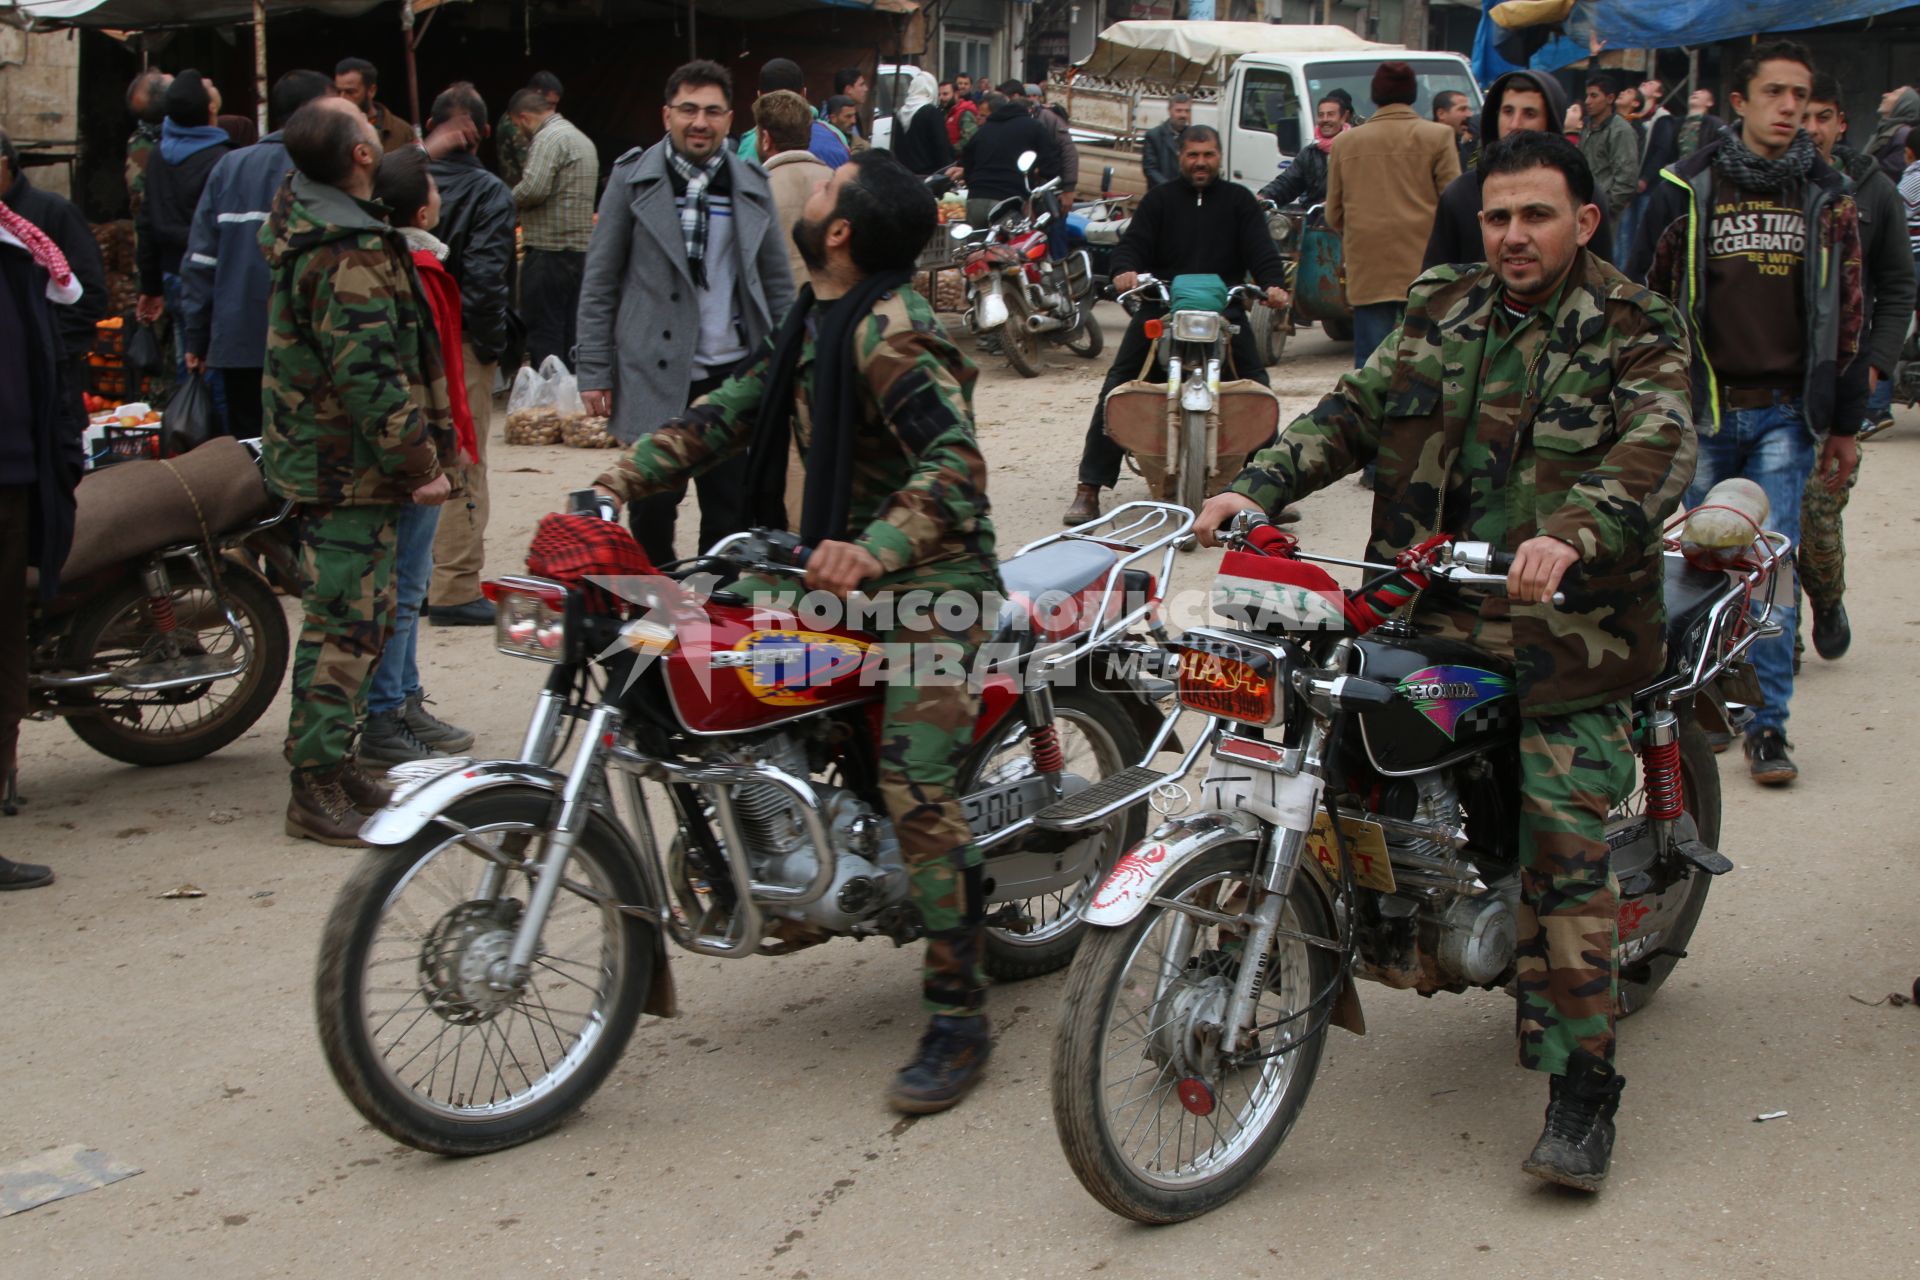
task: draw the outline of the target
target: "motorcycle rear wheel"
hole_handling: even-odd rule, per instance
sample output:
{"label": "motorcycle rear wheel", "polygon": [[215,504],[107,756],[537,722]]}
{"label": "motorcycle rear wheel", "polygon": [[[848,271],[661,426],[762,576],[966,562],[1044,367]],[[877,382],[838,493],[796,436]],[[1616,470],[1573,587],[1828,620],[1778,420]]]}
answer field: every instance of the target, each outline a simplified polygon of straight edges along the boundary
{"label": "motorcycle rear wheel", "polygon": [[1351,342],[1354,335],[1353,325],[1350,318],[1328,317],[1319,322],[1324,333],[1328,338],[1337,342]]}
{"label": "motorcycle rear wheel", "polygon": [[[1277,937],[1256,1017],[1265,1049],[1291,1044],[1285,1051],[1206,1081],[1213,1110],[1204,1116],[1193,1111],[1176,1091],[1198,1079],[1190,1056],[1206,1034],[1207,1017],[1218,1015],[1240,959],[1233,947],[1243,934],[1151,904],[1126,926],[1095,930],[1086,940],[1069,973],[1053,1050],[1051,1090],[1057,1134],[1072,1170],[1093,1197],[1117,1214],[1148,1224],[1176,1223],[1208,1212],[1237,1196],[1271,1159],[1298,1118],[1312,1087],[1326,1039],[1324,1013],[1311,1005],[1317,994],[1330,1001],[1339,963],[1335,952],[1294,938]],[[1209,851],[1168,879],[1157,896],[1231,912],[1253,892],[1257,846],[1249,841]],[[1301,874],[1282,908],[1281,927],[1310,936],[1330,939],[1332,930],[1317,890]],[[1175,1144],[1170,1163],[1161,1161],[1170,1140]],[[1151,1077],[1142,1094],[1134,1082]],[[1148,955],[1159,938],[1157,960]]]}
{"label": "motorcycle rear wheel", "polygon": [[[982,963],[995,982],[1021,981],[1055,972],[1069,964],[1089,927],[1079,917],[1086,900],[1122,852],[1138,842],[1145,830],[1147,805],[1143,802],[1109,819],[1106,827],[1085,837],[1100,842],[1089,877],[1071,889],[1023,900],[1017,904],[1033,922],[1029,932],[1022,934],[998,928],[987,928]],[[1091,765],[1094,785],[1138,761],[1145,748],[1136,726],[1111,698],[1074,686],[1054,694],[1055,719],[1069,771],[1080,772]],[[1034,767],[1028,743],[1027,717],[1016,710],[984,741],[962,770],[959,794],[1032,776]]]}
{"label": "motorcycle rear wheel", "polygon": [[1043,371],[1039,337],[1028,328],[1027,321],[1030,310],[1022,283],[1010,280],[1007,285],[1008,317],[1000,328],[1001,344],[1010,366],[1025,378],[1038,377]]}
{"label": "motorcycle rear wheel", "polygon": [[1104,333],[1100,322],[1093,312],[1092,299],[1080,304],[1078,322],[1072,336],[1064,343],[1070,352],[1085,359],[1096,359],[1104,350]]}
{"label": "motorcycle rear wheel", "polygon": [[[252,662],[237,676],[190,686],[174,693],[141,694],[106,686],[61,692],[62,706],[88,709],[66,717],[69,727],[84,743],[112,759],[139,766],[160,766],[196,760],[228,745],[257,723],[277,694],[289,661],[289,628],[281,603],[267,583],[253,572],[224,558],[214,561],[221,588],[233,607],[253,649]],[[66,661],[72,670],[85,671],[139,663],[154,637],[145,589],[136,575],[84,607],[69,636]],[[181,575],[170,593],[185,651],[198,655],[221,654],[234,646],[217,599],[196,576]]]}
{"label": "motorcycle rear wheel", "polygon": [[[350,1102],[376,1128],[411,1147],[442,1155],[481,1155],[527,1142],[556,1128],[598,1089],[624,1052],[652,981],[658,946],[650,925],[613,907],[645,901],[639,873],[608,818],[593,814],[566,867],[566,880],[542,931],[532,979],[517,992],[492,992],[483,982],[487,961],[502,957],[533,881],[521,862],[541,858],[554,797],[536,789],[516,788],[478,794],[454,803],[444,816],[475,834],[463,837],[436,820],[403,846],[370,850],[341,889],[325,927],[316,975],[316,1016],[328,1066]],[[580,891],[584,886],[604,896],[604,907]],[[495,857],[513,866],[497,878]]]}
{"label": "motorcycle rear wheel", "polygon": [[[1721,831],[1722,795],[1717,761],[1698,722],[1689,715],[1681,721],[1681,764],[1686,812],[1694,818],[1702,843],[1717,849]],[[1689,867],[1688,895],[1674,924],[1660,944],[1663,951],[1685,952],[1702,914],[1714,877],[1697,867]],[[1664,954],[1646,963],[1641,980],[1620,979],[1617,994],[1618,1016],[1623,1019],[1647,1005],[1681,959],[1680,955]]]}

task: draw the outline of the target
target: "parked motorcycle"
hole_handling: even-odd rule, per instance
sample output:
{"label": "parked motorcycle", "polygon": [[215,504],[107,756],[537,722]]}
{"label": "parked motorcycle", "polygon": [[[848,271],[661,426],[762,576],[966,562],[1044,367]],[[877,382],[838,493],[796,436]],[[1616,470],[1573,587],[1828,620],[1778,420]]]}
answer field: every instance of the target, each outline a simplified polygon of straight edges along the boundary
{"label": "parked motorcycle", "polygon": [[[1146,332],[1155,345],[1166,343],[1164,383],[1146,380],[1154,355],[1145,360],[1140,378],[1117,387],[1106,397],[1105,433],[1130,454],[1156,498],[1175,502],[1196,514],[1207,496],[1223,488],[1239,472],[1246,456],[1272,439],[1278,426],[1278,402],[1269,388],[1243,376],[1223,383],[1222,372],[1229,360],[1230,340],[1239,330],[1220,310],[1187,308],[1146,322]],[[1119,297],[1133,311],[1142,297],[1166,304],[1171,296],[1168,283],[1143,273],[1135,287]],[[1228,301],[1257,302],[1265,293],[1255,286],[1240,285],[1227,290]]]}
{"label": "parked motorcycle", "polygon": [[[968,246],[962,270],[969,306],[963,318],[975,336],[997,336],[1010,366],[1024,377],[1037,377],[1042,371],[1038,347],[1042,340],[1058,344],[1087,360],[1097,357],[1104,348],[1104,333],[1093,311],[1094,293],[1091,260],[1085,248],[1071,250],[1057,261],[1051,254],[1050,236],[1067,234],[1057,195],[1060,180],[1055,177],[1021,197],[1006,198],[991,208],[984,228],[977,229],[965,223],[951,224],[948,235]],[[1020,172],[1029,175],[1037,156],[1029,150],[1019,157]]]}
{"label": "parked motorcycle", "polygon": [[[566,581],[515,576],[488,583],[500,651],[551,665],[517,760],[403,765],[395,799],[360,832],[372,848],[340,892],[325,930],[316,983],[320,1033],[334,1078],[362,1115],[388,1135],[426,1151],[474,1155],[524,1142],[550,1130],[593,1094],[620,1056],[642,1010],[670,1017],[675,1001],[664,941],[706,957],[782,955],[839,937],[886,937],[901,945],[923,936],[896,837],[877,788],[879,685],[865,677],[873,636],[843,625],[817,627],[728,591],[691,592],[701,582],[798,577],[804,556],[789,534],[735,534],[664,576],[632,580],[631,606],[607,596],[590,564]],[[1000,982],[1061,969],[1085,933],[1078,908],[1144,826],[1146,804],[1130,783],[1162,749],[1177,749],[1156,609],[1190,516],[1166,505],[1139,502],[1024,548],[1000,567],[1009,602],[999,617],[982,711],[957,781],[990,884],[984,966]]]}
{"label": "parked motorcycle", "polygon": [[81,740],[111,758],[135,765],[164,765],[198,759],[234,741],[257,722],[277,694],[290,654],[289,628],[279,599],[254,564],[256,556],[291,571],[290,504],[271,498],[259,476],[257,447],[218,438],[174,460],[120,462],[88,475],[78,489],[75,540],[55,599],[43,606],[34,595],[29,618],[29,704],[37,718],[63,717]]}
{"label": "parked motorcycle", "polygon": [[1278,362],[1287,337],[1300,322],[1317,322],[1330,339],[1343,342],[1353,339],[1353,312],[1346,296],[1342,239],[1320,217],[1323,205],[1280,207],[1264,200],[1271,240],[1288,263],[1291,301],[1284,317],[1276,314],[1270,327],[1260,334],[1269,364]]}
{"label": "parked motorcycle", "polygon": [[[1216,609],[1242,605],[1247,629],[1192,628],[1179,640],[1178,700],[1209,719],[1174,773],[1141,779],[1141,788],[1169,785],[1212,749],[1198,810],[1162,825],[1120,860],[1084,912],[1096,930],[1074,958],[1052,1058],[1056,1131],[1075,1174],[1102,1205],[1140,1222],[1174,1222],[1207,1212],[1237,1195],[1273,1156],[1306,1104],[1330,1024],[1364,1032],[1354,976],[1429,994],[1506,985],[1516,971],[1518,718],[1509,662],[1396,621],[1364,629],[1423,588],[1501,592],[1511,558],[1483,544],[1435,540],[1393,566],[1298,554],[1294,540],[1250,513],[1235,520],[1215,592]],[[1620,1013],[1643,1008],[1685,955],[1713,878],[1733,866],[1717,849],[1722,811],[1718,768],[1694,715],[1760,637],[1770,633],[1774,575],[1790,544],[1769,533],[1735,571],[1705,571],[1666,556],[1667,668],[1632,700],[1642,788],[1607,824],[1619,897]],[[1316,560],[1384,574],[1346,598]],[[1768,606],[1756,621],[1747,611],[1755,592]]]}

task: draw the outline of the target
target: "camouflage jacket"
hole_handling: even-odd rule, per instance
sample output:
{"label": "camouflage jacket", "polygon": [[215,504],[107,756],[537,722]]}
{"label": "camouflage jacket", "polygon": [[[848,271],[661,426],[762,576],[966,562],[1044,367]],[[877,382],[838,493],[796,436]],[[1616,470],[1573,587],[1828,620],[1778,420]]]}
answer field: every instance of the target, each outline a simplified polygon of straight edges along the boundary
{"label": "camouflage jacket", "polygon": [[[883,295],[855,339],[864,412],[855,444],[849,524],[856,542],[882,563],[884,575],[865,588],[891,586],[927,574],[996,576],[995,539],[986,492],[986,467],[975,438],[971,395],[978,372],[946,337],[926,299],[909,288]],[[630,455],[596,481],[627,499],[661,491],[748,448],[770,371],[774,340],[771,335],[759,353],[731,378],[677,419],[638,441]],[[811,433],[810,398],[813,374],[815,317],[810,315],[799,365],[794,372],[796,438],[804,459]]]}
{"label": "camouflage jacket", "polygon": [[141,123],[127,140],[124,173],[129,202],[129,217],[137,217],[144,197],[147,164],[158,145],[160,136],[159,126]]}
{"label": "camouflage jacket", "polygon": [[530,143],[529,137],[520,130],[510,114],[503,112],[494,129],[498,174],[509,187],[516,186],[523,176]]}
{"label": "camouflage jacket", "polygon": [[454,436],[448,391],[438,338],[405,241],[378,216],[377,208],[294,172],[281,187],[259,236],[271,273],[262,393],[265,400],[264,459],[268,486],[286,498],[317,505],[359,505],[407,501],[413,489],[435,477],[452,457]]}
{"label": "camouflage jacket", "polygon": [[1374,461],[1377,465],[1370,557],[1384,561],[1439,530],[1444,499],[1456,471],[1500,463],[1489,449],[1464,449],[1470,422],[1505,414],[1514,427],[1502,490],[1532,494],[1532,503],[1508,501],[1505,550],[1541,533],[1562,540],[1581,552],[1580,573],[1563,586],[1567,602],[1560,608],[1487,599],[1481,616],[1511,619],[1521,707],[1528,714],[1560,713],[1610,702],[1650,682],[1663,666],[1664,611],[1660,532],[1693,474],[1697,448],[1689,401],[1689,342],[1673,307],[1583,250],[1549,317],[1549,336],[1530,362],[1523,387],[1480,388],[1491,315],[1502,289],[1491,267],[1442,266],[1423,274],[1411,288],[1405,319],[1362,368],[1344,376],[1337,390],[1288,427],[1274,447],[1254,457],[1231,487],[1273,511]]}

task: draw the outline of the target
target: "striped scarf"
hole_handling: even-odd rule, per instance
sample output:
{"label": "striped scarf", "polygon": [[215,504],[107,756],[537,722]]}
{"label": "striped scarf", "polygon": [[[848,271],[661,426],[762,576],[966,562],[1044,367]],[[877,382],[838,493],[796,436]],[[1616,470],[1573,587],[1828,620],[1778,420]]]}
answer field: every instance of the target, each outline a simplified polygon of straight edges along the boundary
{"label": "striped scarf", "polygon": [[41,229],[0,201],[0,231],[10,237],[29,253],[36,264],[47,272],[49,277],[48,296],[57,303],[70,304],[79,298],[80,288],[62,251]]}
{"label": "striped scarf", "polygon": [[703,165],[696,165],[669,146],[667,159],[686,184],[685,196],[679,211],[680,220],[690,273],[696,285],[705,288],[707,281],[704,266],[704,257],[708,241],[709,217],[708,187],[724,162],[724,154],[717,153]]}

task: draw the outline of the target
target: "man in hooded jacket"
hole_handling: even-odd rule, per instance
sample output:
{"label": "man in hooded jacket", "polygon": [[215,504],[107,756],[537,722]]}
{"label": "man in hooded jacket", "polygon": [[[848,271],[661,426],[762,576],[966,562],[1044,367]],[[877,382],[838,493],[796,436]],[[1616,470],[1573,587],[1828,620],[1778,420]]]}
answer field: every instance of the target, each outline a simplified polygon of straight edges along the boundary
{"label": "man in hooded jacket", "polygon": [[1906,167],[1903,130],[1920,124],[1920,93],[1909,87],[1899,86],[1883,95],[1880,105],[1878,124],[1866,147],[1867,153],[1873,156],[1890,178],[1897,183]]}
{"label": "man in hooded jacket", "polygon": [[[184,284],[180,272],[189,241],[194,210],[216,164],[231,150],[231,138],[215,123],[220,104],[219,93],[191,68],[178,74],[166,92],[167,114],[159,147],[149,156],[144,193],[135,228],[139,283],[138,318],[144,323],[155,323],[163,312],[172,312],[178,319],[184,300]],[[187,371],[184,326],[176,325],[177,377],[184,380]]]}
{"label": "man in hooded jacket", "polygon": [[[1497,141],[1522,130],[1553,131],[1565,117],[1568,105],[1564,89],[1552,75],[1523,70],[1505,74],[1492,83],[1482,110],[1480,137]],[[1483,238],[1480,226],[1482,170],[1478,165],[1455,179],[1441,195],[1422,263],[1423,272],[1444,264],[1484,262]],[[1612,265],[1614,239],[1606,204],[1599,203],[1600,226],[1586,248]]]}

